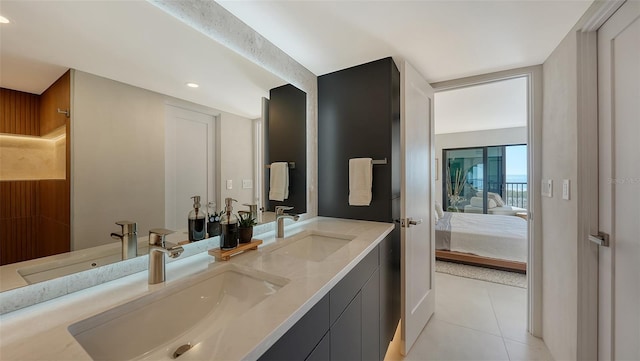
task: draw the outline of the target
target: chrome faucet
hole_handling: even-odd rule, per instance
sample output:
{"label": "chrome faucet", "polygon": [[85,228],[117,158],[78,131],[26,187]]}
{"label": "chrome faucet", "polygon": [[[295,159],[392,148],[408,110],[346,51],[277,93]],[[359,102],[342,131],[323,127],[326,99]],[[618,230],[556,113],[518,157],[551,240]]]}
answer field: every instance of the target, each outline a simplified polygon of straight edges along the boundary
{"label": "chrome faucet", "polygon": [[114,224],[121,226],[121,233],[111,233],[111,237],[115,239],[119,239],[121,241],[122,249],[122,261],[131,258],[135,258],[137,255],[137,225],[135,222],[127,221],[118,221]]}
{"label": "chrome faucet", "polygon": [[165,241],[165,236],[174,233],[174,231],[163,229],[153,229],[149,231],[149,258],[148,281],[149,284],[155,284],[164,282],[166,278],[165,271],[165,259],[164,254],[167,254],[171,258],[176,258],[180,256],[184,250],[181,246],[170,243]]}
{"label": "chrome faucet", "polygon": [[284,219],[291,219],[294,221],[298,221],[299,217],[298,215],[292,215],[284,213],[285,211],[293,209],[293,207],[283,206],[276,206],[276,217],[277,229],[276,238],[284,238]]}

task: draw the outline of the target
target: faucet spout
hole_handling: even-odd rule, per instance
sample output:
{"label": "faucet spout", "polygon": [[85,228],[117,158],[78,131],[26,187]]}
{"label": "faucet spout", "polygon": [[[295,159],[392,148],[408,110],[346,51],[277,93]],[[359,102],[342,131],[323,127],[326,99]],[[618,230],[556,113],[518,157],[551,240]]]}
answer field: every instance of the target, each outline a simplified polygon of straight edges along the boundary
{"label": "faucet spout", "polygon": [[148,284],[154,284],[161,283],[166,280],[165,263],[165,254],[172,258],[176,258],[180,256],[184,250],[183,247],[165,241],[165,236],[174,233],[173,231],[165,229],[153,229],[149,231],[149,255]]}

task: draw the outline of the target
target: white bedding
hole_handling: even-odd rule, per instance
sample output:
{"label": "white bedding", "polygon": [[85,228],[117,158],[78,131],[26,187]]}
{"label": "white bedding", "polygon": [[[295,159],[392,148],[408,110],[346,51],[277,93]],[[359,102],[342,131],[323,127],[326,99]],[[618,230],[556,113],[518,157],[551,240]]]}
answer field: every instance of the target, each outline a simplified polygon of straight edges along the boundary
{"label": "white bedding", "polygon": [[471,213],[451,213],[450,224],[451,228],[450,243],[450,251],[469,253],[481,256],[523,262],[527,262],[527,222],[520,217],[512,216],[477,214]]}

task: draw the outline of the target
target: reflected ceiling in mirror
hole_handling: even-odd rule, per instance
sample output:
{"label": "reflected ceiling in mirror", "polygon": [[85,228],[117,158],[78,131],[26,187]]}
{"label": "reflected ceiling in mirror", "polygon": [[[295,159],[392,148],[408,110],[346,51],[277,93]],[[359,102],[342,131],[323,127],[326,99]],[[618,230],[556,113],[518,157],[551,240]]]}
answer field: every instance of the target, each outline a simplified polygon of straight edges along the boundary
{"label": "reflected ceiling in mirror", "polygon": [[[1,39],[0,87],[39,94],[69,68],[76,69],[163,94],[250,118],[258,118],[261,113],[261,97],[268,97],[268,90],[286,83],[281,79],[145,1],[90,1],[2,1],[2,12],[12,23],[2,25]],[[198,88],[188,87],[186,83],[198,83]]]}

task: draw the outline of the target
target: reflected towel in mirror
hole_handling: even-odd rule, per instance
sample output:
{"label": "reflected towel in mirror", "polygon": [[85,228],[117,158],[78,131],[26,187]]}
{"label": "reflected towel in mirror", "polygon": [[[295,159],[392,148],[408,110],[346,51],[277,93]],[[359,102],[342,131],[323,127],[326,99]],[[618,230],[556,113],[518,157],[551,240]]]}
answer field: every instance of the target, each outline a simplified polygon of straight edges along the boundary
{"label": "reflected towel in mirror", "polygon": [[271,164],[270,171],[270,183],[269,200],[282,201],[288,198],[289,194],[289,166],[288,162],[275,162]]}

